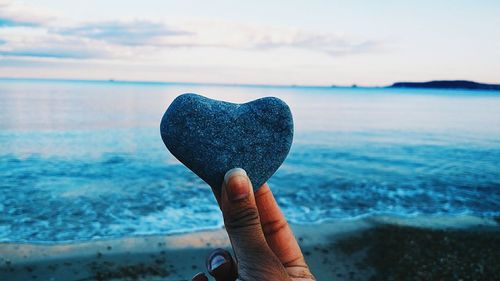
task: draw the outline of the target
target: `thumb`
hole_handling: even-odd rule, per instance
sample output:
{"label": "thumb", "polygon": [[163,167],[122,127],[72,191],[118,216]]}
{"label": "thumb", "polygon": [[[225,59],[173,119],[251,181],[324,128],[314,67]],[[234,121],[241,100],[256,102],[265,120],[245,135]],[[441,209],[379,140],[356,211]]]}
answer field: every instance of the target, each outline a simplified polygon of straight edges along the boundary
{"label": "thumb", "polygon": [[230,239],[238,263],[240,276],[253,276],[263,274],[266,278],[251,278],[248,280],[287,280],[287,274],[282,264],[269,247],[266,241],[260,222],[259,214],[254,195],[252,185],[245,171],[240,168],[235,168],[227,172],[224,178],[221,195],[221,208],[224,219],[224,223]]}

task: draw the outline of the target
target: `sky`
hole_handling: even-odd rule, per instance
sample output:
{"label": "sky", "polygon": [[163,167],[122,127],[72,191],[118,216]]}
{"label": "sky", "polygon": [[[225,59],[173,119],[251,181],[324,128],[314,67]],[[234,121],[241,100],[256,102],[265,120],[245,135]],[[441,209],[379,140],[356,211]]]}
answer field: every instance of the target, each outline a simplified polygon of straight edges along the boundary
{"label": "sky", "polygon": [[0,0],[0,77],[22,78],[103,79],[150,81],[286,85],[348,85],[383,86],[398,81],[422,81],[442,79],[461,79],[500,84],[500,1],[492,0],[466,1],[462,0],[420,1],[392,0],[272,1],[189,0],[181,1],[153,0],[130,1],[124,0]]}

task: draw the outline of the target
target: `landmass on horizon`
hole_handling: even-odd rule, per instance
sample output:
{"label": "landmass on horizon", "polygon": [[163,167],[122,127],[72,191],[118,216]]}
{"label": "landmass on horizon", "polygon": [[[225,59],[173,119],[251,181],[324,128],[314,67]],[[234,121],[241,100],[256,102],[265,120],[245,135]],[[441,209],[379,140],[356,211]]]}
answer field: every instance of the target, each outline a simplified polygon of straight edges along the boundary
{"label": "landmass on horizon", "polygon": [[396,82],[388,88],[419,88],[442,89],[458,89],[481,90],[500,90],[500,84],[490,84],[480,83],[472,81],[462,80],[433,80],[435,81],[421,82]]}

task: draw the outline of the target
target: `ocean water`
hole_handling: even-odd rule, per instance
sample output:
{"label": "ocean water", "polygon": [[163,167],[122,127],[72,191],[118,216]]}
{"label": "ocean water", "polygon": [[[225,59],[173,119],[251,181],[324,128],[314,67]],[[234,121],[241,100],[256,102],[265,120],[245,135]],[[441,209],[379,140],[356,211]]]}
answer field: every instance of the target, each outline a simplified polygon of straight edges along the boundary
{"label": "ocean water", "polygon": [[382,214],[401,217],[413,217],[423,215],[455,216],[468,215],[487,217],[500,216],[500,92],[366,88],[275,87],[154,83],[0,80],[0,242],[54,242],[87,240],[138,235],[174,233],[221,227],[222,223],[220,212],[208,186],[171,156],[162,143],[159,132],[159,122],[166,108],[177,95],[187,92],[195,92],[209,97],[235,102],[245,102],[264,96],[278,96],[290,105],[295,121],[294,143],[287,160],[268,182],[287,218],[294,223],[313,224],[328,220],[342,220]]}

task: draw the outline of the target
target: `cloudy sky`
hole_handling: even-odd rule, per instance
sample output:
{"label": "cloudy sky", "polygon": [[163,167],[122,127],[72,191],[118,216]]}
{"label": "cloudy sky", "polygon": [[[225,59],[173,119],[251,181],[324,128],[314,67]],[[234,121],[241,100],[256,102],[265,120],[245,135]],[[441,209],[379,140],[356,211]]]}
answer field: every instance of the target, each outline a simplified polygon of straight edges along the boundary
{"label": "cloudy sky", "polygon": [[385,85],[397,81],[417,81],[439,79],[465,79],[500,84],[500,0],[392,1],[387,0],[301,1],[257,1],[190,0],[182,1],[148,0],[135,1],[115,0],[0,0],[0,77],[18,77],[160,81],[262,84],[339,85]]}

